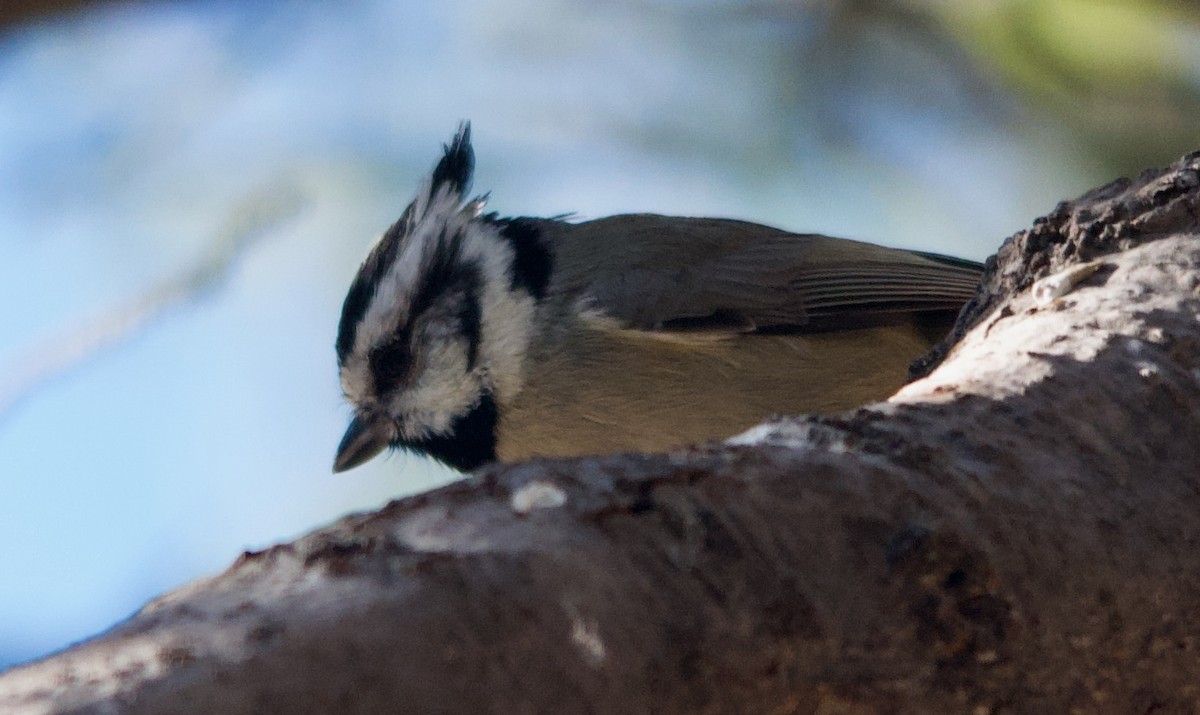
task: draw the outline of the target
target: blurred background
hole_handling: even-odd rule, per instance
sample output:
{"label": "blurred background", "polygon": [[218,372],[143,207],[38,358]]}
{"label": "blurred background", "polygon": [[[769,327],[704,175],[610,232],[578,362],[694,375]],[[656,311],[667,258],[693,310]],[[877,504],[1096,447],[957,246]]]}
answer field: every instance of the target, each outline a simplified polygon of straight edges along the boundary
{"label": "blurred background", "polygon": [[726,216],[981,259],[1060,200],[1200,148],[1200,15],[1193,4],[1163,0],[870,1],[560,0],[87,2],[0,2],[0,667],[37,657],[112,625],[158,593],[229,565],[243,549],[267,547],[345,514],[454,479],[455,474],[401,454],[334,477],[329,466],[349,415],[340,398],[332,345],[342,297],[372,241],[402,210],[462,118],[472,119],[477,157],[476,191],[492,191],[489,208],[505,214],[576,214],[582,218],[633,211]]}

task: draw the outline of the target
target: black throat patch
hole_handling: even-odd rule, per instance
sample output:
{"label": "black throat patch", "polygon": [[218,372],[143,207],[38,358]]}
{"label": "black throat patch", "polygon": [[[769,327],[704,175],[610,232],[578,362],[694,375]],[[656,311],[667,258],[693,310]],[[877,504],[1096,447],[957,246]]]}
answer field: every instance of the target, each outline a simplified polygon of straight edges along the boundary
{"label": "black throat patch", "polygon": [[455,419],[447,434],[432,436],[420,439],[399,439],[391,446],[427,454],[450,467],[463,471],[469,471],[496,460],[496,429],[499,417],[496,404],[491,394],[485,394],[480,401],[470,412]]}

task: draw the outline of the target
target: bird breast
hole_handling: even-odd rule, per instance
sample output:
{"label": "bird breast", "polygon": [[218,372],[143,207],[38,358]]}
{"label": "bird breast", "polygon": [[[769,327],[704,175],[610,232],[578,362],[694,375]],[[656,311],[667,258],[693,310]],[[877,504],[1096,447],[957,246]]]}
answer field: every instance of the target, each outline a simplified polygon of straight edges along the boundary
{"label": "bird breast", "polygon": [[903,384],[910,361],[931,347],[928,333],[909,323],[863,329],[796,335],[747,334],[721,338],[667,339],[646,331],[582,330],[569,341],[557,339],[550,345],[535,346],[525,386],[515,400],[501,408],[497,450],[500,461],[518,461],[535,455],[564,456],[630,451],[659,451],[694,442],[729,437],[775,414],[837,412],[888,397]]}

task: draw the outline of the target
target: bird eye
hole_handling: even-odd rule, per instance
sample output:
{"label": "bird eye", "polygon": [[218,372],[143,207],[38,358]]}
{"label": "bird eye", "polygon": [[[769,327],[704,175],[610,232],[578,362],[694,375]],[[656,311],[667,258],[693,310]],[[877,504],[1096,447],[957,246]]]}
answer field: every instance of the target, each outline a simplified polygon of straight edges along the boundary
{"label": "bird eye", "polygon": [[398,336],[397,338],[376,347],[371,350],[368,358],[370,367],[374,380],[377,392],[382,393],[388,392],[405,381],[411,371],[412,365],[412,353],[407,341]]}

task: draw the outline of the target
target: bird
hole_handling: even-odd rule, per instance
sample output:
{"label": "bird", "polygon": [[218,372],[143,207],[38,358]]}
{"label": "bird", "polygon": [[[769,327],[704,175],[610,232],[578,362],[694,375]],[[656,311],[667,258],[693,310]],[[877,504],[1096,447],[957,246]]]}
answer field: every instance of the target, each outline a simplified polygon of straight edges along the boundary
{"label": "bird", "polygon": [[464,121],[402,215],[375,243],[353,279],[342,307],[335,345],[341,388],[354,413],[336,453],[334,472],[349,470],[390,449],[424,454],[464,473],[494,462],[625,452],[654,452],[735,435],[776,414],[839,412],[885,398],[904,384],[909,361],[925,353],[951,326],[960,308],[975,295],[983,266],[972,261],[814,234],[800,234],[736,219],[627,214],[582,221],[484,213],[490,194],[468,198],[475,162],[468,123]]}

